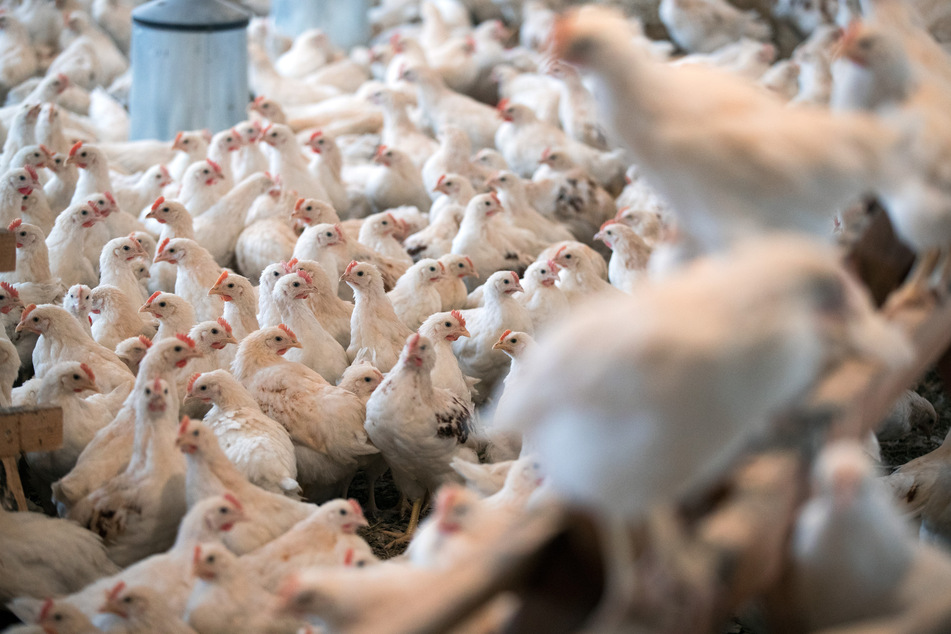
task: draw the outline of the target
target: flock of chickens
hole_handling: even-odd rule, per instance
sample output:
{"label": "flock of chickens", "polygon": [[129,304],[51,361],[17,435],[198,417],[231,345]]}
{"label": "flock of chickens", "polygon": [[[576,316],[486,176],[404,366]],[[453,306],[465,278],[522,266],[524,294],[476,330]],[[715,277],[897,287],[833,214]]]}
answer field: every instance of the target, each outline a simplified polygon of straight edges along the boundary
{"label": "flock of chickens", "polygon": [[[288,41],[258,17],[249,30],[250,119],[222,131],[181,131],[173,141],[127,141],[131,0],[4,0],[0,5],[1,222],[16,236],[16,271],[0,274],[0,405],[60,406],[64,419],[63,448],[23,456],[29,484],[46,513],[0,511],[0,600],[27,624],[10,632],[345,632],[373,602],[411,601],[415,573],[449,574],[532,512],[567,502],[585,508],[607,526],[628,526],[724,472],[777,417],[794,409],[831,364],[852,357],[901,368],[914,354],[904,334],[885,319],[841,263],[834,236],[862,223],[865,197],[877,196],[901,239],[920,254],[914,272],[887,309],[944,298],[951,275],[951,60],[940,41],[951,40],[951,13],[942,2],[883,0],[777,0],[759,14],[719,0],[620,1],[627,14],[597,6],[564,11],[541,0],[385,0],[371,12],[379,33],[373,46],[343,53],[319,30]],[[844,632],[865,620],[887,619],[951,589],[951,557],[928,542],[951,539],[948,447],[921,458],[880,482],[873,465],[877,441],[869,436],[829,444],[814,462],[815,493],[803,508],[789,544],[801,631]],[[410,512],[407,554],[381,562],[357,531],[369,523],[348,489],[358,472],[368,481],[367,515]],[[896,438],[935,410],[909,391],[878,434]],[[404,500],[397,509],[377,510],[373,484],[389,470]],[[498,631],[518,605],[493,606],[464,631]],[[922,542],[911,535],[896,500],[920,523]],[[779,29],[798,35],[790,56],[778,48]],[[643,26],[666,28],[671,41],[645,38]],[[625,630],[607,616],[592,631]]]}

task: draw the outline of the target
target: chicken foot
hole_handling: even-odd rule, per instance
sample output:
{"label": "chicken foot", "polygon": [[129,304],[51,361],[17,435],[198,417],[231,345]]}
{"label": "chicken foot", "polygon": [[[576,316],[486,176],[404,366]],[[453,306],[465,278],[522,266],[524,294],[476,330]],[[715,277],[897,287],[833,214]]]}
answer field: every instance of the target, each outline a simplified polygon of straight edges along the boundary
{"label": "chicken foot", "polygon": [[[905,282],[889,296],[882,311],[887,315],[891,315],[903,308],[927,304],[935,300],[930,282],[930,278],[937,268],[944,250],[936,248],[927,250],[917,258]],[[947,293],[946,284],[951,271],[950,258],[946,258],[942,268],[941,283],[942,287],[939,292],[939,296],[943,296]]]}
{"label": "chicken foot", "polygon": [[388,531],[383,531],[385,534],[397,537],[395,540],[385,545],[384,548],[388,550],[395,545],[404,543],[411,540],[418,525],[421,511],[423,507],[424,500],[422,496],[414,501],[412,507],[409,524],[405,532],[401,536],[399,533]]}

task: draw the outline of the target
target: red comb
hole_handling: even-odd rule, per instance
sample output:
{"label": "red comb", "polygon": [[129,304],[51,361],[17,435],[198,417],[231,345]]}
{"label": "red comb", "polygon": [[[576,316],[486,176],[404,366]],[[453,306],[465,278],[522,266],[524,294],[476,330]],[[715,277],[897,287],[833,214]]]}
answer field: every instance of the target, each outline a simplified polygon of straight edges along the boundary
{"label": "red comb", "polygon": [[551,154],[551,149],[550,147],[546,147],[543,151],[541,155],[541,161],[543,162],[547,160],[550,156]]}
{"label": "red comb", "polygon": [[171,177],[170,173],[165,165],[160,165],[160,170],[162,174],[165,179],[171,179]]}
{"label": "red comb", "polygon": [[112,589],[107,592],[107,596],[108,600],[115,600],[119,595],[125,589],[126,585],[124,581],[119,581]]}
{"label": "red comb", "polygon": [[382,156],[383,153],[388,149],[386,145],[382,144],[377,147],[377,150],[375,156]]}
{"label": "red comb", "polygon": [[181,333],[177,333],[175,336],[181,341],[187,344],[189,347],[195,349],[196,345],[193,339],[191,339],[188,335]]}
{"label": "red comb", "polygon": [[299,211],[306,199],[304,198],[299,198],[296,202],[294,208],[295,211]]}
{"label": "red comb", "polygon": [[191,422],[189,416],[184,416],[180,422],[180,426],[178,431],[178,435],[181,436],[185,433],[190,422]]}
{"label": "red comb", "polygon": [[469,256],[463,256],[465,260],[466,260],[470,267],[470,268],[475,269],[473,262]]}
{"label": "red comb", "polygon": [[560,256],[561,253],[567,249],[567,245],[563,245],[556,251],[555,256],[556,258]]}
{"label": "red comb", "polygon": [[354,554],[354,548],[348,548],[345,554],[343,564],[345,566],[350,566],[353,564]]}
{"label": "red comb", "polygon": [[606,221],[601,225],[599,230],[603,230],[606,227],[613,224],[619,224],[618,220],[614,218],[613,218]]}
{"label": "red comb", "polygon": [[303,279],[309,284],[310,284],[314,283],[311,277],[306,271],[302,270],[298,270],[297,275]]}
{"label": "red comb", "polygon": [[489,192],[490,197],[495,201],[495,203],[501,206],[501,202],[499,198],[497,193],[493,190]]}
{"label": "red comb", "polygon": [[520,282],[519,281],[519,277],[517,273],[513,271],[512,270],[511,275],[516,283]]}
{"label": "red comb", "polygon": [[511,330],[507,330],[499,337],[499,342],[501,342],[513,332]]}
{"label": "red comb", "polygon": [[266,98],[264,95],[259,95],[254,99],[252,103],[256,106],[263,102]]}
{"label": "red comb", "polygon": [[273,123],[268,125],[263,129],[262,134],[262,136],[266,136],[267,134],[273,126]]}
{"label": "red comb", "polygon": [[549,259],[547,263],[552,273],[558,273],[561,267],[554,262],[553,260]]}
{"label": "red comb", "polygon": [[452,310],[450,315],[459,321],[461,326],[464,328],[466,327],[466,322],[460,311],[456,310]]}
{"label": "red comb", "polygon": [[290,270],[294,270],[294,268],[298,266],[299,260],[296,258],[292,258],[291,260],[286,263],[286,265]]}
{"label": "red comb", "polygon": [[215,283],[215,285],[221,284],[229,275],[228,271],[222,271],[222,272],[218,278]]}
{"label": "red comb", "polygon": [[356,260],[352,260],[348,265],[345,272],[347,274],[349,274],[355,266],[357,266],[358,262]]}
{"label": "red comb", "polygon": [[147,349],[151,347],[152,345],[152,341],[147,338],[147,337],[143,335],[139,335],[138,339],[146,348]]}
{"label": "red comb", "polygon": [[230,492],[223,493],[223,497],[231,503],[239,511],[243,510],[243,507],[240,501]]}
{"label": "red comb", "polygon": [[186,392],[190,394],[194,385],[197,379],[201,376],[201,372],[199,372],[192,375],[188,381],[186,388]]}
{"label": "red comb", "polygon": [[184,133],[183,131],[179,131],[176,135],[175,139],[173,144],[177,145],[180,141],[182,138]]}
{"label": "red comb", "polygon": [[11,222],[8,227],[8,231],[13,231],[21,226],[22,222],[22,218],[17,218]]}
{"label": "red comb", "polygon": [[90,381],[95,382],[96,378],[91,368],[85,363],[81,363],[81,368],[85,374],[86,374]]}
{"label": "red comb", "polygon": [[498,103],[496,108],[500,111],[504,110],[509,106],[510,102],[509,98],[505,98],[501,100]]}
{"label": "red comb", "polygon": [[221,165],[211,159],[206,159],[207,163],[212,166],[215,171],[219,173],[223,172],[222,171]]}
{"label": "red comb", "polygon": [[437,181],[436,186],[437,189],[445,180],[447,176],[446,174],[442,174]]}
{"label": "red comb", "polygon": [[323,132],[320,130],[316,130],[318,131],[313,132],[309,139],[310,142],[312,142],[317,138],[323,136]]}
{"label": "red comb", "polygon": [[157,392],[161,391],[161,379],[157,376],[154,380],[153,384],[153,388],[155,392]]}
{"label": "red comb", "polygon": [[53,599],[47,598],[43,603],[41,609],[37,618],[37,623],[43,622],[49,615],[52,609],[53,605]]}
{"label": "red comb", "polygon": [[158,248],[159,253],[163,252],[166,247],[169,243],[170,242],[170,238],[165,238],[161,243],[159,246],[159,250]]}
{"label": "red comb", "polygon": [[155,291],[147,300],[146,304],[148,304],[152,302],[156,297],[162,293],[162,291]]}
{"label": "red comb", "polygon": [[362,517],[364,515],[361,507],[359,503],[354,498],[350,498],[347,500],[354,512],[358,517]]}
{"label": "red comb", "polygon": [[201,547],[200,545],[196,545],[194,549],[193,558],[193,563],[197,565],[201,558]]}
{"label": "red comb", "polygon": [[282,330],[290,337],[295,340],[297,339],[296,334],[286,325],[282,323],[277,326]]}
{"label": "red comb", "polygon": [[39,178],[37,173],[35,169],[32,165],[25,165],[24,168],[30,175],[34,182],[38,182]]}
{"label": "red comb", "polygon": [[14,298],[18,298],[19,296],[17,289],[10,284],[6,282],[0,282],[0,286],[6,291]]}
{"label": "red comb", "polygon": [[109,200],[111,204],[115,205],[116,201],[112,193],[108,191],[106,191],[105,193],[104,191],[104,196]]}
{"label": "red comb", "polygon": [[35,309],[38,307],[35,303],[32,303],[26,307],[21,315],[21,321],[25,320],[28,315]]}
{"label": "red comb", "polygon": [[419,333],[414,333],[408,342],[408,346],[415,347],[418,343],[421,336]]}
{"label": "red comb", "polygon": [[46,156],[51,157],[55,155],[55,152],[54,152],[44,144],[40,144],[40,148],[41,150]]}
{"label": "red comb", "polygon": [[165,198],[163,196],[159,196],[153,203],[151,207],[151,211],[154,211],[161,205],[165,202]]}
{"label": "red comb", "polygon": [[223,317],[219,317],[216,322],[223,327],[228,334],[232,334],[233,330],[229,322]]}
{"label": "red comb", "polygon": [[71,148],[69,151],[68,155],[69,157],[73,157],[83,145],[83,141],[77,141]]}

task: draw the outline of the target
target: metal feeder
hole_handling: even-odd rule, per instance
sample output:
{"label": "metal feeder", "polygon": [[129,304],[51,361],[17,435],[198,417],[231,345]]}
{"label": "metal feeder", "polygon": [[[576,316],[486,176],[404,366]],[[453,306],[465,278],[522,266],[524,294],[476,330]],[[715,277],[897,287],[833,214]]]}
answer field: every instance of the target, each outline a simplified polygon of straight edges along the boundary
{"label": "metal feeder", "polygon": [[354,46],[366,44],[370,36],[370,25],[368,15],[371,3],[369,0],[349,0],[345,2],[338,0],[271,0],[271,14],[276,30],[286,36],[295,37],[307,30],[318,28],[325,32],[335,45],[344,49],[348,49]]}
{"label": "metal feeder", "polygon": [[205,128],[216,131],[230,127],[245,119],[245,108],[249,100],[248,77],[247,29],[251,15],[242,8],[224,0],[155,0],[135,9],[132,14],[133,19],[131,53],[133,80],[130,97],[131,139],[172,139],[178,131]]}

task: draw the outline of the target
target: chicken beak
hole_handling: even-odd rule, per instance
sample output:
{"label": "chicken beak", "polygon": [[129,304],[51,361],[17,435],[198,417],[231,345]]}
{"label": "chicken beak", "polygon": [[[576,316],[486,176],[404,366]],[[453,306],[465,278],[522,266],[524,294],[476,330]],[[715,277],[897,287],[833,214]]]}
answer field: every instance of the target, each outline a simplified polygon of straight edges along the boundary
{"label": "chicken beak", "polygon": [[303,346],[300,342],[296,340],[289,344],[290,349],[291,348],[303,348]]}
{"label": "chicken beak", "polygon": [[165,251],[157,253],[152,263],[166,262],[170,262],[168,263],[174,262]]}
{"label": "chicken beak", "polygon": [[141,313],[150,312],[151,312],[151,303],[147,303],[143,305],[137,311]]}
{"label": "chicken beak", "polygon": [[114,614],[122,618],[126,618],[127,614],[117,605],[112,601],[107,601],[99,608],[98,612],[105,614],[105,613]]}
{"label": "chicken beak", "polygon": [[459,329],[455,332],[460,336],[469,337],[471,337],[470,333],[465,327]]}
{"label": "chicken beak", "polygon": [[95,382],[89,382],[84,386],[86,390],[87,390],[94,393],[101,393],[101,391]]}
{"label": "chicken beak", "polygon": [[24,332],[22,331],[31,332],[40,335],[40,331],[30,326],[28,322],[20,321],[15,329],[15,332]]}
{"label": "chicken beak", "polygon": [[492,349],[495,350],[501,350],[504,352],[509,350],[503,341],[498,341],[493,344]]}

